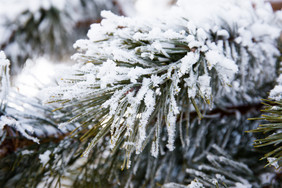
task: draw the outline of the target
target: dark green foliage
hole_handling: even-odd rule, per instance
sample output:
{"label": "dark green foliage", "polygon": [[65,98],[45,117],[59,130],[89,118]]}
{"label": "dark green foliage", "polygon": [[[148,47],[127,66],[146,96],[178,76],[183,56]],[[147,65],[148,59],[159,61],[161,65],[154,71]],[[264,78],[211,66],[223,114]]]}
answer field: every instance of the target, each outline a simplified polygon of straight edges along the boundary
{"label": "dark green foliage", "polygon": [[277,101],[269,99],[270,100],[263,100],[264,108],[265,109],[261,110],[264,114],[261,118],[252,118],[248,120],[260,120],[262,121],[258,128],[255,129],[248,132],[256,133],[263,133],[263,136],[260,134],[258,140],[257,138],[254,142],[254,146],[265,153],[266,153],[262,159],[274,158],[272,162],[272,160],[269,160],[269,162],[267,166],[276,164],[277,162],[279,167],[275,167],[277,168],[281,168],[282,164],[282,132],[281,134],[282,128],[282,101]]}

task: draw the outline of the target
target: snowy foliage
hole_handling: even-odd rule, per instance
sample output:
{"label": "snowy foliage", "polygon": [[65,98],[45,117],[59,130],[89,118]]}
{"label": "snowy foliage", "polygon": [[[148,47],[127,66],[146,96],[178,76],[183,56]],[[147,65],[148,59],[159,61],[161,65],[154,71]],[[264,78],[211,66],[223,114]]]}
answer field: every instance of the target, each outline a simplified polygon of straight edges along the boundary
{"label": "snowy foliage", "polygon": [[[220,103],[221,98],[230,96],[234,103],[240,103],[239,99],[252,100],[248,92],[275,79],[275,56],[279,54],[275,41],[279,34],[280,30],[272,21],[273,15],[269,6],[264,6],[263,1],[257,1],[254,9],[250,1],[238,2],[234,0],[223,3],[219,0],[212,3],[216,6],[203,6],[210,4],[203,1],[190,1],[179,1],[178,5],[160,17],[152,18],[130,18],[117,16],[105,10],[102,14],[104,18],[100,24],[93,24],[88,33],[88,39],[77,41],[74,46],[78,51],[72,58],[78,62],[67,74],[63,75],[58,87],[49,89],[47,98],[47,102],[61,102],[63,107],[73,107],[73,118],[68,122],[81,121],[81,126],[76,131],[81,131],[84,127],[91,130],[83,137],[88,138],[95,132],[94,138],[85,152],[86,156],[102,136],[110,132],[111,136],[111,148],[115,149],[121,146],[126,149],[127,167],[130,166],[130,157],[135,150],[138,155],[149,141],[153,141],[151,151],[153,156],[157,157],[159,153],[159,128],[165,125],[168,136],[167,141],[167,147],[171,152],[175,147],[176,127],[179,117],[190,112],[187,108],[197,112],[200,119],[202,115],[199,109],[207,103],[212,110],[214,103]],[[202,14],[203,10],[208,9],[210,14]],[[235,88],[228,88],[229,84]],[[197,14],[191,10],[197,10]]]}
{"label": "snowy foliage", "polygon": [[[253,172],[244,164],[228,158],[224,156],[219,156],[208,154],[206,159],[212,164],[207,164],[199,165],[197,170],[193,169],[186,169],[186,172],[193,176],[196,176],[205,186],[205,187],[222,185],[227,184],[231,187],[236,185],[239,184],[246,187],[251,187],[251,183],[249,182],[247,178],[249,178],[253,176]],[[240,174],[235,174],[238,172],[237,169],[240,169]],[[226,167],[228,170],[228,172],[223,171]],[[246,176],[246,180],[243,176],[240,175],[243,174]],[[231,180],[236,180],[235,183]],[[208,172],[212,172],[211,174]]]}
{"label": "snowy foliage", "polygon": [[[104,19],[101,24],[94,24],[90,30],[86,40],[79,40],[75,45],[78,51],[72,58],[79,63],[62,71],[58,87],[45,90],[41,94],[47,94],[47,102],[57,102],[57,106],[48,104],[44,106],[35,98],[31,99],[18,93],[19,88],[8,87],[9,80],[2,82],[2,88],[9,88],[9,95],[1,95],[0,140],[0,156],[7,155],[0,160],[0,181],[4,187],[100,187],[154,187],[158,186],[183,188],[216,187],[280,187],[279,169],[263,168],[264,161],[259,162],[260,154],[273,147],[275,150],[266,154],[264,158],[277,168],[281,163],[281,102],[271,100],[264,100],[266,107],[263,111],[269,114],[260,119],[270,121],[251,132],[266,133],[267,138],[262,138],[260,134],[253,147],[254,135],[245,132],[257,128],[257,121],[250,121],[246,118],[259,116],[260,103],[258,99],[267,96],[277,77],[276,56],[280,54],[276,48],[276,40],[281,29],[281,13],[272,14],[269,5],[260,0],[252,1],[216,0],[211,3],[207,0],[179,0],[177,6],[157,17],[140,17],[130,18],[120,17],[108,12],[103,12]],[[63,13],[66,9],[59,9],[76,1],[63,1],[43,0],[31,5],[22,3],[32,13],[48,10],[52,7]],[[272,97],[279,97],[279,87],[270,93]],[[4,66],[8,61],[1,52],[0,60]],[[22,139],[29,144],[21,148],[18,141]],[[40,141],[40,146],[25,139]],[[84,150],[87,157],[80,157]],[[4,151],[12,146],[15,150]],[[121,172],[120,168],[131,167]],[[73,135],[68,137],[69,131],[73,131]],[[92,0],[82,0],[79,2],[89,2]],[[50,117],[52,109],[55,116]],[[7,74],[2,71],[1,76]],[[42,33],[43,38],[47,33]]]}
{"label": "snowy foliage", "polygon": [[[264,133],[264,136],[254,141],[254,147],[264,147],[272,145],[273,146],[271,151],[266,151],[264,157],[261,159],[267,159],[268,163],[266,166],[271,166],[275,167],[278,171],[281,167],[282,155],[281,156],[282,148],[280,144],[282,141],[282,125],[281,127],[282,119],[282,115],[281,111],[282,107],[282,75],[280,70],[280,75],[277,79],[276,86],[270,91],[269,100],[263,100],[264,107],[262,111],[267,114],[263,114],[261,118],[251,118],[251,120],[265,120],[256,129],[249,131],[256,133]],[[280,64],[281,66],[281,61]]]}

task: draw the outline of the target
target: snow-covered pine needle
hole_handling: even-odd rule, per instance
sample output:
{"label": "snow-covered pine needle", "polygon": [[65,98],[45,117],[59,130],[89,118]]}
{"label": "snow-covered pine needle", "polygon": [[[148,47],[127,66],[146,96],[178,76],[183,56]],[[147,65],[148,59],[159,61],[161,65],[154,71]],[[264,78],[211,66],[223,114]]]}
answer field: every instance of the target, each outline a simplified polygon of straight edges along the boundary
{"label": "snow-covered pine needle", "polygon": [[[215,100],[226,95],[231,90],[230,99],[237,92],[243,92],[242,96],[247,100],[251,100],[247,93],[267,80],[274,80],[273,70],[278,52],[273,41],[279,36],[279,29],[269,20],[265,19],[251,6],[251,2],[240,4],[233,0],[223,5],[231,11],[220,11],[215,7],[211,8],[211,15],[203,14],[201,23],[186,11],[192,7],[192,1],[179,1],[178,5],[161,17],[151,18],[136,18],[121,17],[107,11],[101,12],[104,18],[100,24],[93,24],[88,33],[88,39],[77,41],[74,45],[78,52],[71,57],[78,62],[69,74],[62,76],[59,86],[45,91],[50,93],[47,102],[60,101],[63,107],[72,109],[66,116],[73,117],[82,124],[74,133],[85,133],[84,129],[88,129],[86,138],[94,137],[85,153],[87,155],[101,137],[110,132],[111,136],[111,149],[123,144],[127,154],[135,151],[138,155],[146,145],[145,140],[152,139],[154,134],[148,134],[151,127],[158,132],[158,126],[166,126],[168,137],[167,146],[170,151],[174,149],[176,126],[180,112],[191,113],[185,109],[184,101],[193,106],[201,118],[202,105],[207,104],[212,108]],[[153,143],[152,155],[157,157],[159,137]],[[272,32],[266,31],[261,33],[256,30],[270,27]],[[259,74],[267,69],[272,70],[267,74],[261,75]],[[265,8],[265,14],[272,15],[269,10]],[[257,8],[264,9],[259,2]],[[227,85],[233,85],[237,86],[230,89]],[[214,17],[214,21],[210,23],[210,17]],[[222,2],[218,0],[215,4]],[[244,93],[244,88],[248,88]]]}

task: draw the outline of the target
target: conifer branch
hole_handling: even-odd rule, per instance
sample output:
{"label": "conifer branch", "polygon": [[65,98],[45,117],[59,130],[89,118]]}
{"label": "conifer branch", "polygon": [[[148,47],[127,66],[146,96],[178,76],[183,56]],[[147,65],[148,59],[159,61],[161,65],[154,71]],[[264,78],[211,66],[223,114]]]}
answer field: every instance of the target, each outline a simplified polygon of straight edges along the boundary
{"label": "conifer branch", "polygon": [[[212,109],[215,104],[220,107],[222,102],[230,96],[242,96],[234,100],[254,102],[250,95],[254,97],[252,93],[254,87],[260,87],[266,82],[274,79],[275,75],[264,72],[263,76],[259,72],[268,67],[273,73],[276,60],[274,56],[278,54],[275,43],[269,42],[270,49],[266,52],[262,45],[280,35],[277,29],[272,33],[261,36],[254,34],[251,40],[243,40],[242,29],[239,22],[232,25],[222,18],[218,18],[218,30],[209,30],[198,27],[182,14],[176,14],[170,13],[165,22],[160,19],[142,20],[144,19],[119,17],[109,12],[102,12],[104,18],[100,24],[93,24],[88,34],[89,39],[77,41],[75,45],[78,51],[73,57],[78,63],[70,74],[63,76],[58,88],[48,91],[50,96],[46,101],[51,102],[61,101],[62,107],[73,109],[65,115],[71,117],[68,122],[61,124],[60,127],[64,127],[67,123],[80,122],[80,126],[73,132],[74,135],[83,133],[82,140],[92,139],[84,155],[88,155],[90,151],[107,133],[111,133],[111,149],[121,145],[125,150],[129,161],[133,152],[140,154],[148,142],[152,142],[153,135],[157,134],[158,125],[167,127],[168,138],[167,146],[171,152],[174,148],[175,134],[177,119],[181,116],[188,117],[191,111],[196,111],[200,120],[205,105]],[[152,155],[157,157],[159,151],[156,147],[158,139],[154,136]],[[250,22],[243,28],[252,30],[257,23]],[[265,22],[263,27],[275,27],[269,23]],[[232,83],[237,84],[236,88],[228,88]],[[257,72],[253,72],[253,67],[259,67]],[[254,9],[249,7],[248,11],[255,13]],[[177,11],[181,13],[182,9],[178,7]],[[264,56],[257,56],[258,52]],[[130,166],[130,162],[126,162],[128,167]],[[236,74],[239,68],[240,73]],[[259,20],[259,15],[255,19]],[[190,110],[186,110],[188,105]]]}

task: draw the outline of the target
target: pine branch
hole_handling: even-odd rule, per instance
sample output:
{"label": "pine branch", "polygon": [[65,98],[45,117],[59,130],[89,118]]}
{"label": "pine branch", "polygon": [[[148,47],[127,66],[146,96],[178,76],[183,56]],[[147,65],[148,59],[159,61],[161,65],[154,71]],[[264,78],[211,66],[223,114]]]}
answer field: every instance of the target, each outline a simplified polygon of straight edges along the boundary
{"label": "pine branch", "polygon": [[[252,185],[261,184],[260,179],[254,177],[254,175],[247,175],[243,170],[228,165],[224,165],[218,168],[206,158],[207,154],[228,158],[248,166],[254,174],[258,177],[268,170],[263,168],[263,164],[258,164],[258,154],[252,150],[252,135],[243,133],[247,130],[254,129],[257,124],[253,121],[246,121],[247,117],[258,116],[257,110],[250,108],[247,113],[244,111],[231,114],[227,114],[223,111],[207,116],[200,123],[196,116],[191,117],[186,137],[186,128],[188,121],[187,117],[178,120],[175,145],[177,146],[173,152],[167,151],[165,140],[167,141],[166,126],[160,126],[159,134],[160,138],[160,155],[156,158],[152,157],[150,153],[151,148],[147,145],[142,153],[138,155],[132,154],[132,166],[129,170],[119,171],[126,157],[125,151],[118,149],[119,145],[113,152],[109,146],[110,135],[108,134],[98,142],[94,149],[90,152],[88,157],[80,158],[81,154],[87,147],[87,141],[81,142],[76,138],[72,139],[67,137],[60,141],[41,142],[41,145],[31,145],[24,148],[18,148],[17,152],[2,159],[0,165],[1,181],[13,182],[17,182],[18,186],[26,185],[28,187],[36,186],[40,183],[50,187],[54,187],[57,181],[62,185],[69,185],[63,182],[69,182],[74,187],[81,187],[90,186],[101,187],[105,186],[114,187],[118,185],[123,187],[132,186],[147,186],[154,187],[158,185],[164,185],[169,182],[174,182],[182,184],[187,184],[196,177],[194,173],[185,172],[186,168],[201,171],[207,175],[207,178],[214,179],[221,185],[225,184],[230,186],[241,182],[242,179],[247,179]],[[221,169],[220,176],[200,168],[202,165],[208,165],[214,168]],[[50,151],[49,160],[44,163],[40,162],[40,155],[43,155],[46,151]],[[226,175],[226,169],[232,169],[233,174],[236,174],[236,179],[232,176]],[[15,177],[19,177],[21,181],[14,180]],[[225,180],[218,178],[226,176]],[[198,180],[206,185],[203,181],[199,178]],[[277,181],[273,181],[273,186]],[[59,162],[62,158],[63,162]]]}
{"label": "pine branch", "polygon": [[[276,81],[276,85],[270,92],[269,99],[261,101],[264,107],[261,111],[265,113],[261,118],[251,118],[248,120],[261,120],[262,124],[257,128],[248,132],[255,133],[263,133],[265,136],[254,141],[254,147],[260,148],[262,147],[267,151],[263,152],[266,153],[262,159],[267,159],[269,163],[265,166],[273,165],[276,169],[281,171],[282,150],[282,146],[281,144],[282,140],[282,136],[281,132],[282,128],[282,112],[281,114],[282,106],[282,71],[281,69],[282,63],[280,60],[278,68],[278,74],[280,74]],[[281,61],[281,54],[280,59]],[[280,42],[281,44],[281,39]]]}
{"label": "pine branch", "polygon": [[[250,2],[240,5],[231,0],[225,5],[231,9],[225,14],[216,10],[210,14],[215,16],[213,22],[207,21],[193,24],[193,16],[187,15],[187,11],[192,5],[184,1],[178,1],[184,7],[178,7],[166,17],[145,19],[119,17],[104,11],[105,19],[99,24],[94,24],[88,34],[89,40],[81,40],[76,43],[78,53],[72,57],[79,63],[63,76],[57,88],[49,89],[47,98],[48,102],[61,104],[54,112],[59,114],[58,119],[30,116],[30,119],[43,120],[47,125],[61,123],[60,128],[69,127],[73,130],[72,138],[69,137],[40,145],[28,145],[7,156],[0,161],[0,183],[5,186],[34,187],[42,185],[48,187],[70,186],[77,187],[151,187],[176,185],[183,188],[182,184],[213,186],[241,186],[252,185],[256,188],[260,185],[273,186],[279,185],[279,179],[274,179],[270,182],[265,183],[258,177],[268,172],[275,177],[275,173],[269,169],[264,169],[257,161],[258,153],[252,149],[252,135],[243,133],[256,127],[256,121],[245,121],[249,117],[257,116],[257,100],[276,77],[275,63],[278,52],[275,41],[280,31],[272,20],[263,19],[257,10],[261,7],[269,17],[274,18],[269,9],[264,9],[262,1],[258,2],[255,10]],[[230,22],[228,13],[239,10],[240,19]],[[263,33],[256,33],[257,29],[262,29]],[[34,125],[39,125],[39,121],[33,121]],[[80,157],[82,153],[87,154],[82,158]],[[123,169],[131,167],[128,171]],[[204,22],[207,26],[203,27]]]}
{"label": "pine branch", "polygon": [[[280,133],[282,129],[282,115],[281,111],[282,107],[282,101],[268,100],[263,100],[263,104],[265,105],[264,109],[261,111],[265,113],[261,118],[251,118],[248,120],[263,120],[263,124],[259,125],[260,126],[256,129],[250,131],[248,132],[257,133],[262,133],[265,135],[264,138],[261,138],[254,141],[254,147],[264,147],[264,149],[267,145],[267,152],[262,159],[268,159],[269,162],[267,166],[272,165],[276,167],[277,169],[281,167],[282,152],[282,148],[281,144],[282,140],[282,134]],[[274,146],[270,148],[269,146]]]}
{"label": "pine branch", "polygon": [[[78,62],[70,74],[63,77],[59,87],[50,92],[49,102],[60,102],[62,107],[73,109],[65,115],[71,117],[68,123],[80,122],[80,127],[74,130],[73,134],[84,134],[82,140],[93,139],[84,154],[86,156],[99,140],[110,132],[111,136],[111,146],[114,150],[121,144],[125,150],[127,158],[125,162],[126,166],[130,167],[130,159],[133,152],[140,154],[147,143],[152,142],[152,155],[157,157],[159,153],[158,144],[158,130],[160,126],[167,126],[168,138],[167,146],[171,152],[174,148],[176,120],[181,116],[188,117],[191,111],[196,111],[200,120],[202,116],[202,110],[206,104],[212,109],[214,103],[218,106],[227,106],[226,100],[231,100],[234,104],[245,100],[251,103],[257,100],[254,92],[256,87],[262,87],[268,82],[273,81],[275,74],[269,74],[275,72],[275,56],[278,52],[275,46],[275,37],[279,37],[279,32],[268,34],[258,35],[254,33],[251,40],[243,40],[241,21],[231,24],[223,18],[218,18],[217,30],[205,30],[192,24],[188,16],[170,13],[165,22],[160,19],[153,19],[147,20],[119,17],[108,12],[103,12],[105,19],[99,24],[93,24],[88,34],[89,40],[80,40],[75,45],[79,52],[72,57]],[[257,23],[249,22],[244,28],[245,32],[250,32]],[[255,14],[255,10],[247,5],[246,10]],[[263,45],[267,43],[271,50],[265,51]],[[235,84],[234,88],[229,89],[223,85]],[[265,26],[276,28],[268,22],[264,22]],[[256,20],[260,23],[260,18],[257,14]],[[67,123],[62,123],[60,127],[64,127]],[[184,11],[178,7],[177,12]],[[239,68],[241,72],[235,75]],[[231,90],[230,94],[225,90]],[[253,71],[255,67],[257,71]]]}

